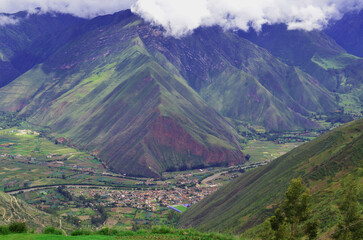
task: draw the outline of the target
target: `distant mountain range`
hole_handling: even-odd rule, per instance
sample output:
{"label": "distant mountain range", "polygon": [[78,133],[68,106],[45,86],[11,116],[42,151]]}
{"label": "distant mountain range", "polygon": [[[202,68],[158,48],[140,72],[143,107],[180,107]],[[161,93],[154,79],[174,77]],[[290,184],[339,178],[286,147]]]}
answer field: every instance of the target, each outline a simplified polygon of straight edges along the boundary
{"label": "distant mountain range", "polygon": [[[324,32],[287,31],[285,26],[265,26],[261,33],[224,31],[218,27],[199,28],[193,34],[179,39],[164,36],[162,30],[146,22],[127,10],[118,13],[86,20],[62,14],[30,15],[22,12],[15,15],[20,19],[17,25],[0,26],[0,111],[16,111],[27,117],[28,122],[48,129],[47,135],[62,142],[90,151],[99,157],[112,169],[118,172],[135,175],[158,177],[160,173],[169,169],[184,169],[218,165],[230,165],[244,162],[238,135],[231,124],[224,117],[249,122],[273,131],[316,129],[321,127],[311,116],[346,111],[359,116],[362,106],[363,61],[356,52],[359,44],[338,45],[331,30]],[[343,19],[329,29],[340,29],[349,22]],[[358,29],[350,34],[353,39]]]}

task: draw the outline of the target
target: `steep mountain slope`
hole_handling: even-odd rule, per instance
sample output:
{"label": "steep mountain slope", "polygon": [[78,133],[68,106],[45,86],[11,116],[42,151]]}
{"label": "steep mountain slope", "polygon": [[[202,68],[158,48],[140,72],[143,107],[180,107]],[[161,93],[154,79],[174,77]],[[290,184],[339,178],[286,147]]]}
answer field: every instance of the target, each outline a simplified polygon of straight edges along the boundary
{"label": "steep mountain slope", "polygon": [[[64,44],[71,36],[68,34],[59,34],[59,33],[79,24],[86,22],[87,21],[70,15],[57,13],[39,14],[29,14],[26,12],[21,12],[14,14],[0,14],[15,19],[18,23],[0,26],[0,87],[4,86],[28,70],[36,64],[41,62],[52,53],[60,46]],[[57,38],[53,36],[57,34]]]}
{"label": "steep mountain slope", "polygon": [[225,32],[217,27],[197,29],[193,35],[178,39],[163,37],[158,29],[152,29],[145,26],[139,26],[142,38],[149,49],[156,49],[162,52],[179,70],[193,88],[200,92],[202,97],[211,105],[225,116],[251,122],[262,125],[269,129],[278,130],[316,128],[317,124],[305,118],[312,112],[326,112],[335,110],[337,106],[331,94],[312,77],[293,67],[289,67],[276,59],[264,49],[257,46],[231,32]]}
{"label": "steep mountain slope", "polygon": [[239,233],[260,223],[273,214],[274,210],[281,202],[284,194],[291,179],[301,177],[306,185],[312,190],[314,219],[319,219],[322,233],[329,231],[337,223],[338,217],[336,204],[341,192],[341,187],[346,179],[353,179],[358,183],[362,183],[363,149],[363,118],[333,130],[321,136],[316,139],[297,148],[277,159],[265,166],[248,172],[210,196],[190,208],[182,216],[179,224],[183,227],[195,227],[201,230],[210,230]]}
{"label": "steep mountain slope", "polygon": [[[357,63],[362,64],[359,58],[349,54],[331,38],[323,32],[319,31],[313,31],[309,32],[298,30],[287,30],[286,25],[264,25],[261,33],[257,33],[251,29],[249,32],[239,31],[239,35],[250,40],[258,45],[263,47],[270,51],[275,56],[279,58],[286,63],[293,66],[297,66],[316,78],[326,87],[332,91],[344,91],[343,78],[346,67]],[[345,80],[354,82],[358,80],[354,79],[362,77],[361,76],[351,76]]]}
{"label": "steep mountain slope", "polygon": [[46,227],[50,226],[54,226],[59,227],[60,219],[57,218],[46,213],[36,209],[30,206],[26,203],[12,196],[0,191],[0,225],[9,224],[16,221],[25,221],[28,228],[32,228],[42,230]]}
{"label": "steep mountain slope", "polygon": [[237,135],[228,122],[204,102],[193,89],[189,87],[172,64],[161,54],[156,52],[151,55],[135,29],[140,19],[133,15],[128,10],[106,18],[102,17],[95,19],[83,27],[83,33],[68,43],[42,64],[35,67],[0,90],[1,110],[18,111],[22,114],[28,116],[28,121],[34,124],[49,128],[52,137],[64,137],[59,140],[93,152],[101,158],[110,168],[122,173],[145,176],[157,177],[160,173],[171,167],[182,168],[191,168],[203,165],[228,165],[242,163],[244,158],[237,140]]}
{"label": "steep mountain slope", "polygon": [[362,46],[363,38],[363,11],[359,12],[351,12],[344,15],[343,18],[338,21],[331,24],[324,32],[332,38],[349,53],[363,58],[363,44]]}
{"label": "steep mountain slope", "polygon": [[[363,69],[363,59],[354,55],[349,54],[330,37],[325,33],[321,31],[313,31],[309,32],[297,30],[289,31],[285,25],[280,25],[264,25],[260,34],[252,30],[247,32],[239,31],[238,34],[242,37],[250,40],[258,45],[267,49],[273,55],[289,65],[298,67],[312,76],[322,85],[330,91],[336,93],[336,99],[345,112],[350,112],[360,116],[363,109],[362,102],[363,77],[361,69]],[[361,45],[361,41],[359,37],[359,17],[352,26],[354,34],[352,33],[342,34],[343,28],[340,32],[339,36],[345,36],[354,40],[357,46]],[[339,29],[335,29],[335,24],[327,32],[334,36],[335,30],[338,35]],[[351,29],[346,24],[344,29]],[[339,21],[336,28],[339,28]],[[344,24],[348,21],[343,21]]]}
{"label": "steep mountain slope", "polygon": [[[331,112],[337,109],[335,97],[310,76],[295,68],[286,65],[277,60],[265,50],[244,39],[237,37],[235,33],[225,32],[217,27],[199,29],[192,35],[179,39],[164,37],[160,29],[151,26],[129,11],[123,13],[100,17],[95,21],[88,22],[81,27],[71,28],[66,31],[59,30],[55,37],[51,38],[47,36],[34,41],[9,65],[2,67],[12,74],[11,79],[19,75],[21,69],[12,65],[23,66],[23,70],[27,69],[28,63],[24,64],[24,60],[32,59],[31,64],[45,59],[59,47],[87,31],[102,26],[106,27],[118,22],[119,18],[127,18],[129,22],[133,22],[129,27],[129,32],[137,32],[151,55],[162,65],[172,63],[179,72],[187,81],[208,103],[225,116],[251,122],[255,124],[264,126],[268,129],[275,130],[309,129],[320,127],[317,123],[310,121],[306,117],[313,113]],[[165,56],[168,61],[163,58],[157,56]],[[231,84],[236,88],[230,89]]]}

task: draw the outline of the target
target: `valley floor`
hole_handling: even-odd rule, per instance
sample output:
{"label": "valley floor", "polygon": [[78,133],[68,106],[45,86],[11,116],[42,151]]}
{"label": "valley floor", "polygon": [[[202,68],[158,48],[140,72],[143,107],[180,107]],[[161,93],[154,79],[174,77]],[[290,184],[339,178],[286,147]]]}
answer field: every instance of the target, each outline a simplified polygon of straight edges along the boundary
{"label": "valley floor", "polygon": [[[182,212],[186,210],[185,206],[195,204],[221,187],[250,169],[264,165],[288,151],[300,145],[302,141],[286,142],[279,144],[271,141],[250,139],[246,144],[244,153],[250,155],[249,161],[245,164],[231,167],[220,167],[163,173],[162,179],[137,178],[114,173],[107,170],[100,160],[88,153],[53,142],[42,136],[36,131],[12,127],[14,128],[0,130],[0,177],[3,183],[2,190],[18,198],[43,211],[61,216],[62,219],[80,227],[92,228],[96,227],[104,221],[105,225],[112,226],[122,229],[131,229],[134,224],[143,225],[170,224],[170,209]],[[98,218],[104,211],[108,217]],[[291,134],[287,137],[295,136]]]}

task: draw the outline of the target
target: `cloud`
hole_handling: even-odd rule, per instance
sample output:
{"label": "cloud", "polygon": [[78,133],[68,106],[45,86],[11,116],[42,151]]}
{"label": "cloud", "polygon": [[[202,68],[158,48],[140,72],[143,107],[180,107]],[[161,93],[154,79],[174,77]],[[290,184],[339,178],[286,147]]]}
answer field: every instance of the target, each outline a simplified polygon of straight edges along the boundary
{"label": "cloud", "polygon": [[268,24],[283,23],[287,24],[288,29],[301,29],[308,30],[321,29],[328,24],[329,20],[334,19],[340,19],[344,13],[353,10],[359,10],[363,8],[363,0],[151,0],[138,0],[132,7],[132,11],[138,14],[148,21],[154,24],[163,26],[167,34],[179,37],[192,32],[196,28],[200,26],[206,26],[219,25],[227,29],[231,29],[236,28],[246,30],[251,26],[257,30],[261,29],[262,24]]}
{"label": "cloud", "polygon": [[16,24],[18,23],[18,19],[15,18],[11,16],[1,15],[0,16],[0,26],[4,26],[10,24]]}
{"label": "cloud", "polygon": [[[40,13],[52,11],[55,12],[68,13],[85,18],[91,18],[99,15],[110,14],[124,9],[131,8],[131,10],[153,24],[163,26],[167,35],[172,35],[178,37],[191,33],[195,29],[201,26],[206,26],[219,25],[226,29],[235,29],[233,28],[247,30],[250,26],[260,31],[262,24],[286,23],[289,29],[302,29],[306,30],[321,29],[328,24],[331,19],[340,19],[344,13],[353,10],[358,10],[363,9],[363,0],[0,0],[0,12],[13,13],[19,11],[26,10],[32,13],[37,13],[36,8],[41,7]],[[17,23],[16,19],[7,17],[0,15],[0,25]]]}
{"label": "cloud", "polygon": [[68,13],[80,17],[87,18],[91,18],[100,15],[110,14],[121,10],[130,8],[131,6],[137,0],[0,0],[0,12],[7,13],[13,13],[26,10],[31,13],[37,13],[36,8],[41,8],[41,13],[43,13],[51,11],[55,12]]}

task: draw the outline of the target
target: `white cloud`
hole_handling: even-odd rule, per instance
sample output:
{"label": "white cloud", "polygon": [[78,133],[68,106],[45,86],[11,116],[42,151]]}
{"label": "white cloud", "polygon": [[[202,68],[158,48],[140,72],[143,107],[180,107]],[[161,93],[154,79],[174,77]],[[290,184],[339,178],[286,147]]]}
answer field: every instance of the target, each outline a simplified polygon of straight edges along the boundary
{"label": "white cloud", "polygon": [[219,25],[227,29],[236,28],[246,30],[251,26],[257,30],[260,30],[262,24],[286,23],[289,29],[303,29],[307,30],[320,29],[327,25],[329,19],[339,19],[346,11],[361,9],[363,8],[363,0],[193,0],[138,0],[132,7],[132,11],[140,15],[147,20],[155,24],[163,26],[169,35],[180,36],[191,32],[196,28],[200,26],[206,26]]}
{"label": "white cloud", "polygon": [[17,19],[13,17],[4,15],[0,15],[0,26],[4,26],[10,24],[14,24],[18,23],[18,19]]}
{"label": "white cloud", "polygon": [[88,18],[94,17],[99,15],[110,14],[121,10],[130,8],[131,6],[136,0],[0,0],[0,12],[10,13],[14,13],[20,11],[26,10],[30,12],[35,12],[35,8],[41,8],[42,12],[55,11],[55,12],[68,13],[81,17]]}
{"label": "white cloud", "polygon": [[[108,14],[125,9],[130,8],[146,20],[158,25],[162,25],[165,29],[167,34],[175,36],[182,36],[191,32],[196,28],[200,26],[206,26],[219,25],[227,29],[236,28],[246,30],[251,26],[258,30],[260,29],[262,24],[286,23],[289,29],[303,29],[307,30],[320,29],[326,25],[330,19],[338,19],[346,12],[352,10],[358,10],[363,8],[363,0],[0,0],[0,12],[12,13],[23,10],[27,10],[34,13],[36,8],[40,7],[43,12],[53,11],[72,14],[81,17],[90,18],[99,15]],[[7,24],[16,23],[16,20],[2,17],[2,23]]]}

